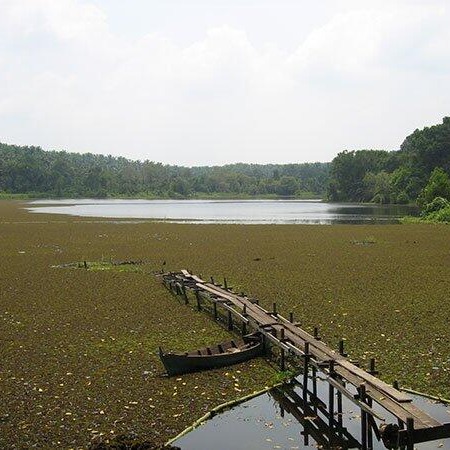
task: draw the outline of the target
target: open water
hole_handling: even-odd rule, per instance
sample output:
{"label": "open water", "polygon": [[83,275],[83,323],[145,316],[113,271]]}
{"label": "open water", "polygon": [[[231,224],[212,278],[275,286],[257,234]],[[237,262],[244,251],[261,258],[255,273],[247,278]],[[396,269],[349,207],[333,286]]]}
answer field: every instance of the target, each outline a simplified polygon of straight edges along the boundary
{"label": "open water", "polygon": [[66,214],[75,216],[120,219],[146,219],[161,220],[173,222],[208,223],[271,224],[333,224],[337,223],[360,224],[383,224],[398,223],[400,218],[406,215],[417,215],[417,209],[411,206],[399,205],[389,205],[345,204],[329,203],[313,200],[152,200],[115,200],[85,199],[65,200],[41,200],[30,202],[27,208],[34,213]]}
{"label": "open water", "polygon": [[[302,402],[302,387],[298,384],[279,391],[275,389],[259,396],[216,416],[172,444],[184,450],[265,450],[282,449],[292,450],[301,449],[360,448],[361,436],[361,410],[352,402],[342,395],[342,411],[337,411],[338,393],[335,393],[334,425],[329,428],[329,418],[326,416],[329,384],[324,380],[316,376],[317,399],[308,394],[308,402]],[[442,423],[450,422],[450,405],[436,402],[418,395],[408,394],[413,398],[414,404],[422,410]],[[415,445],[415,449],[422,450],[441,449],[450,450],[450,439],[439,439]],[[382,416],[387,423],[397,423],[396,419],[374,403],[374,410]],[[373,435],[372,448],[378,450],[385,449],[384,444]],[[342,420],[341,427],[337,422]],[[312,384],[312,377],[308,382]],[[377,426],[381,421],[377,420]]]}

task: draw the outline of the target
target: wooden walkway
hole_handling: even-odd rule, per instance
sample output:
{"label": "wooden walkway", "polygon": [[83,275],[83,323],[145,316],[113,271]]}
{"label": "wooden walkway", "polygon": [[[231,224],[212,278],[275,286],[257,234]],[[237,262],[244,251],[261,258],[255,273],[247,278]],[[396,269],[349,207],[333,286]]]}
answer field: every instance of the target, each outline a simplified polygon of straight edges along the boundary
{"label": "wooden walkway", "polygon": [[[307,390],[308,372],[309,366],[325,374],[330,385],[330,403],[332,403],[335,389],[361,407],[362,428],[362,449],[367,448],[366,438],[373,433],[385,439],[396,440],[398,445],[413,449],[414,443],[450,437],[450,423],[442,424],[415,406],[410,396],[375,377],[375,360],[371,360],[370,371],[365,371],[347,358],[344,352],[343,340],[339,346],[339,351],[335,351],[321,341],[317,330],[311,335],[294,323],[292,313],[288,319],[277,313],[276,304],[273,304],[273,310],[269,311],[260,306],[256,300],[235,292],[227,286],[226,279],[223,285],[216,284],[212,278],[209,283],[185,270],[180,272],[163,274],[162,278],[166,286],[175,293],[182,296],[188,304],[188,290],[195,294],[198,310],[208,301],[216,321],[219,316],[219,312],[224,311],[229,331],[238,326],[243,334],[253,330],[260,331],[267,342],[279,348],[282,371],[284,369],[286,358],[289,354],[299,356],[302,360],[304,368],[304,389]],[[372,408],[374,401],[392,416],[397,417],[397,423],[387,428],[385,419]],[[382,420],[381,435],[387,429],[384,436],[380,436],[380,429],[375,423],[375,419]],[[348,383],[358,390],[356,395],[348,389]]]}

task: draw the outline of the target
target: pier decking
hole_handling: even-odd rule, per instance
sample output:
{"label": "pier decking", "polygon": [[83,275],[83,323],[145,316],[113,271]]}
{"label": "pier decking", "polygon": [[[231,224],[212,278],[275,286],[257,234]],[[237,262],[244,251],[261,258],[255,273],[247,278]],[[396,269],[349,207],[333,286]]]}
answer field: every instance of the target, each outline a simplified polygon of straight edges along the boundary
{"label": "pier decking", "polygon": [[[415,406],[410,396],[376,377],[375,360],[371,360],[370,369],[366,371],[347,358],[344,352],[343,340],[339,346],[339,351],[333,350],[320,340],[317,328],[312,336],[294,323],[292,314],[287,318],[278,313],[275,303],[271,312],[258,305],[258,301],[243,294],[238,294],[228,287],[225,279],[223,285],[216,284],[212,278],[209,283],[185,270],[174,273],[167,273],[162,275],[164,283],[172,292],[181,296],[188,303],[188,290],[194,293],[198,309],[202,309],[202,302],[209,302],[214,319],[218,319],[220,307],[225,314],[227,326],[230,331],[239,326],[239,330],[244,334],[251,330],[260,331],[267,342],[279,349],[281,367],[284,371],[287,355],[296,355],[302,359],[304,377],[303,384],[306,396],[308,389],[308,373],[309,367],[326,375],[330,390],[329,401],[330,421],[334,420],[333,415],[335,390],[354,402],[361,410],[361,448],[368,449],[373,434],[390,448],[405,446],[409,450],[414,448],[414,444],[437,439],[450,438],[450,423],[441,423]],[[389,415],[397,418],[397,423],[388,424],[385,418],[373,409],[374,402],[381,406]],[[354,386],[353,393],[349,386]]]}

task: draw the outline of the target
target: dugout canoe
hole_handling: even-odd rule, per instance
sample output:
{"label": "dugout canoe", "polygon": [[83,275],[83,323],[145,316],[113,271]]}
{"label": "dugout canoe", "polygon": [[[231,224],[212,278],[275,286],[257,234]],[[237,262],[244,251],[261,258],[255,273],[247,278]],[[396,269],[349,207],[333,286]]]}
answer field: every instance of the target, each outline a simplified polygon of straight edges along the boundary
{"label": "dugout canoe", "polygon": [[169,376],[177,375],[204,370],[223,367],[243,362],[261,355],[264,350],[262,337],[260,333],[253,333],[242,337],[243,341],[238,341],[232,340],[209,347],[207,347],[184,353],[176,353],[164,352],[160,346],[159,350],[160,358]]}

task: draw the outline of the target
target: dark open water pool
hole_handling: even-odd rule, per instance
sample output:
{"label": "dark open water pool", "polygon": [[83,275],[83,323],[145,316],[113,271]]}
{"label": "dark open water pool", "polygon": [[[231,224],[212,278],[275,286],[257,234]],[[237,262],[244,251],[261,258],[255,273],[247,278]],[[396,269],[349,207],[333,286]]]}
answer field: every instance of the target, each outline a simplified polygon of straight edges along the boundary
{"label": "dark open water pool", "polygon": [[[281,389],[275,389],[220,414],[173,443],[185,450],[248,450],[332,448],[360,448],[361,436],[361,412],[357,406],[339,393],[335,393],[333,427],[329,427],[328,403],[329,383],[316,376],[317,397],[312,396],[310,390],[307,403],[302,399],[302,387],[298,382]],[[442,423],[450,422],[450,405],[439,403],[421,396],[411,394],[415,405]],[[450,439],[442,439],[414,445],[418,449],[450,449]],[[374,409],[389,423],[396,423],[396,419],[374,403]],[[385,449],[384,444],[373,435],[372,449]],[[338,410],[338,402],[342,402],[342,411]],[[311,390],[314,379],[310,378]]]}

